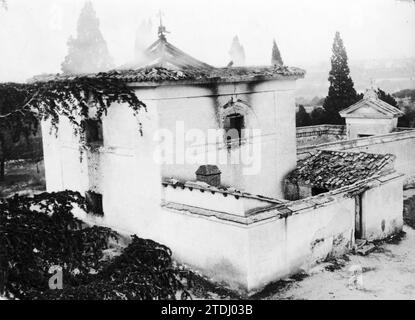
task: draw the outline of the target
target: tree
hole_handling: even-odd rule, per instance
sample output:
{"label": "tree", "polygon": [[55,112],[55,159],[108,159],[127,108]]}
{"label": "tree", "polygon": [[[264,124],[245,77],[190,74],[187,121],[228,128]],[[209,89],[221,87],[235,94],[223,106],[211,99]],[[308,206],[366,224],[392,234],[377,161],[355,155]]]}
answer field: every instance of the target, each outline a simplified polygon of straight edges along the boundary
{"label": "tree", "polygon": [[314,125],[319,125],[327,123],[327,113],[324,108],[322,108],[318,107],[320,108],[315,108],[311,113],[310,118],[311,116],[311,124]]}
{"label": "tree", "polygon": [[107,45],[99,28],[99,20],[96,15],[96,13],[90,1],[88,1],[83,8],[78,19],[77,30],[77,38],[70,37],[68,41],[68,53],[61,66],[63,73],[69,74],[72,73],[93,73],[107,71],[114,66],[108,50]]}
{"label": "tree", "polygon": [[272,53],[271,64],[274,65],[283,65],[283,61],[278,47],[274,38],[273,43]]}
{"label": "tree", "polygon": [[404,111],[404,115],[398,119],[398,127],[402,127],[415,128],[415,109],[408,106],[406,106],[403,111]]}
{"label": "tree", "polygon": [[331,69],[328,80],[330,84],[328,92],[328,95],[325,100],[323,106],[327,114],[327,122],[333,124],[344,124],[344,120],[340,116],[338,112],[348,107],[358,101],[358,97],[354,88],[354,84],[350,76],[350,71],[348,65],[348,57],[339,32],[336,32],[332,49],[333,53],[331,59]]}
{"label": "tree", "polygon": [[303,105],[299,105],[299,109],[297,113],[296,114],[296,127],[310,126],[311,124],[311,120],[310,116],[305,109]]}
{"label": "tree", "polygon": [[378,98],[391,105],[395,107],[398,107],[398,104],[394,97],[390,94],[387,93],[379,88],[378,88],[377,92]]}
{"label": "tree", "polygon": [[[9,158],[12,150],[16,142],[18,142],[21,138],[25,138],[27,142],[30,135],[36,133],[38,123],[33,114],[18,110],[15,106],[23,106],[28,102],[26,97],[19,93],[18,89],[11,84],[0,84],[0,181],[4,181],[5,171],[5,163]],[[3,90],[7,86],[9,90]]]}
{"label": "tree", "polygon": [[240,44],[238,36],[234,36],[229,53],[234,66],[241,66],[245,65],[245,54],[244,47]]}
{"label": "tree", "polygon": [[394,93],[393,96],[397,98],[406,98],[408,97],[412,99],[410,100],[415,100],[415,89],[405,89]]}
{"label": "tree", "polygon": [[50,120],[53,128],[57,130],[60,117],[64,116],[69,120],[73,127],[75,135],[79,136],[81,147],[86,147],[85,138],[86,122],[81,120],[89,118],[89,106],[94,105],[97,109],[96,117],[99,121],[113,102],[125,103],[131,108],[136,116],[141,109],[146,108],[145,104],[136,97],[134,90],[121,80],[109,74],[101,73],[93,76],[80,76],[75,78],[61,77],[54,80],[29,83],[0,83],[0,123],[1,171],[0,176],[4,176],[4,163],[7,159],[10,142],[30,133],[36,132],[39,120]]}

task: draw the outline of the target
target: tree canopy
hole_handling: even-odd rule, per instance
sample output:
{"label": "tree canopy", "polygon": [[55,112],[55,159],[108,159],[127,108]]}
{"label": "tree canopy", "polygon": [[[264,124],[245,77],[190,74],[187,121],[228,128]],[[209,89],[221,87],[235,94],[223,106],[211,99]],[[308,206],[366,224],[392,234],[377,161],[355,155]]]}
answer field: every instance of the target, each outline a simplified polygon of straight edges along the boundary
{"label": "tree canopy", "polygon": [[354,84],[350,76],[350,70],[348,64],[348,56],[339,32],[336,32],[332,49],[331,66],[328,80],[330,84],[327,97],[324,102],[323,106],[327,114],[327,122],[333,124],[343,124],[344,120],[340,116],[338,112],[348,107],[358,101],[358,96],[354,88]]}
{"label": "tree canopy", "polygon": [[297,113],[296,114],[296,127],[310,126],[311,124],[311,118],[310,116],[305,109],[303,105],[299,105],[299,109]]}
{"label": "tree canopy", "polygon": [[107,71],[113,67],[113,62],[108,50],[107,45],[99,28],[99,20],[91,2],[87,1],[80,14],[77,26],[77,37],[68,39],[68,53],[61,66],[63,73],[93,73]]}

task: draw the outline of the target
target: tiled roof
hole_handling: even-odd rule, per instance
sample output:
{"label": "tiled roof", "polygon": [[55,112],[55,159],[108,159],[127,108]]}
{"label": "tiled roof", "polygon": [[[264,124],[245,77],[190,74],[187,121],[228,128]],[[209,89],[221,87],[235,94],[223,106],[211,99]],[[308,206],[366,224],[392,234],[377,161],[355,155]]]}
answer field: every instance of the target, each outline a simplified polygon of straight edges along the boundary
{"label": "tiled roof", "polygon": [[280,66],[250,67],[215,68],[208,70],[189,67],[178,70],[168,69],[157,65],[152,67],[146,67],[134,70],[115,70],[99,74],[67,75],[50,75],[37,77],[35,81],[68,80],[74,80],[78,77],[85,76],[92,78],[105,75],[106,77],[118,79],[122,80],[128,83],[140,83],[159,84],[165,82],[169,82],[186,81],[198,83],[221,82],[254,81],[278,79],[286,77],[303,77],[305,73],[302,69],[292,67]]}
{"label": "tiled roof", "polygon": [[[402,111],[378,98],[377,94],[372,90],[368,90],[365,94],[363,99],[354,104],[347,108],[339,112],[341,116],[347,118],[347,117],[380,118],[388,118],[399,117],[403,115]],[[374,111],[371,113],[357,113],[356,111],[361,108],[369,108]]]}
{"label": "tiled roof", "polygon": [[49,75],[36,77],[35,81],[66,80],[73,80],[80,76],[95,77],[104,75],[107,77],[119,79],[131,83],[139,83],[145,85],[145,83],[154,84],[188,81],[197,83],[226,82],[265,80],[277,79],[287,77],[294,77],[299,78],[305,76],[305,71],[299,68],[283,66],[233,67],[217,68],[213,67],[190,56],[171,44],[164,38],[160,38],[147,49],[145,54],[146,58],[139,64],[129,64],[108,72],[99,74],[65,75]]}
{"label": "tiled roof", "polygon": [[391,154],[373,154],[361,152],[354,152],[332,151],[322,150],[315,155],[305,160],[297,166],[297,168],[288,175],[287,179],[294,183],[298,183],[326,189],[334,189],[352,184],[360,180],[366,179],[382,173],[385,173],[393,170],[393,163],[395,156]]}

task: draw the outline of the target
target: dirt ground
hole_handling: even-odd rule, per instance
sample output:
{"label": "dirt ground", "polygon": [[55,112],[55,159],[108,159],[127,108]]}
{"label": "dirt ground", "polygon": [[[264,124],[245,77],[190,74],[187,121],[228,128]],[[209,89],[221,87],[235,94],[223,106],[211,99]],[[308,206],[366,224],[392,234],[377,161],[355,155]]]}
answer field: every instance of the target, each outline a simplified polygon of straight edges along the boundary
{"label": "dirt ground", "polygon": [[[398,299],[415,300],[415,229],[405,224],[404,229],[405,234],[401,240],[378,245],[375,251],[365,256],[350,254],[333,262],[321,263],[308,272],[306,276],[300,281],[287,281],[285,287],[263,298],[268,299],[278,299],[333,300],[346,300],[391,299]],[[405,190],[405,200],[415,195],[415,189]],[[405,221],[415,221],[415,210],[411,210],[411,217],[407,215]]]}

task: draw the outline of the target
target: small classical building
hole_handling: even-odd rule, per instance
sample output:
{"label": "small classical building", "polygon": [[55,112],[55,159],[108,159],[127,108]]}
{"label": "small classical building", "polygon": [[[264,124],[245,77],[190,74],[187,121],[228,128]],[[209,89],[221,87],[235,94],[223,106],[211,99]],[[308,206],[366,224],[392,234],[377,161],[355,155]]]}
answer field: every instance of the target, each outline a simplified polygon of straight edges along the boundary
{"label": "small classical building", "polygon": [[372,89],[368,89],[364,95],[363,99],[349,107],[341,111],[340,112],[341,117],[345,118],[347,131],[348,139],[364,138],[369,136],[387,134],[393,132],[397,127],[398,117],[404,115],[402,111],[378,98],[377,93]]}
{"label": "small classical building", "polygon": [[[393,170],[393,157],[362,155],[360,171],[352,171],[339,185],[331,181],[333,187],[294,201],[285,200],[284,180],[297,166],[294,92],[297,79],[302,78],[305,72],[298,68],[282,66],[216,68],[191,57],[168,42],[161,27],[158,39],[147,51],[142,65],[113,71],[111,75],[126,82],[147,106],[147,112],[141,114],[142,137],[139,124],[129,106],[114,103],[103,118],[101,127],[94,120],[94,105],[90,109],[86,139],[93,148],[80,154],[79,138],[74,136],[69,121],[64,117],[60,120],[58,135],[51,134],[49,121],[42,122],[42,127],[47,190],[54,191],[69,189],[85,193],[92,213],[81,218],[160,242],[170,247],[176,260],[198,270],[213,279],[245,292],[254,292],[271,282],[308,268],[331,255],[342,254],[353,247],[356,236],[356,209],[366,221],[358,233],[369,239],[381,238],[402,229],[402,175]],[[336,154],[324,154],[325,162],[347,171],[352,169],[349,161]],[[320,172],[314,179],[318,180],[325,163],[314,167]],[[336,170],[332,167],[330,179],[336,179]],[[361,195],[365,199],[362,205],[354,195]],[[372,170],[367,172],[362,167],[375,165]]]}

